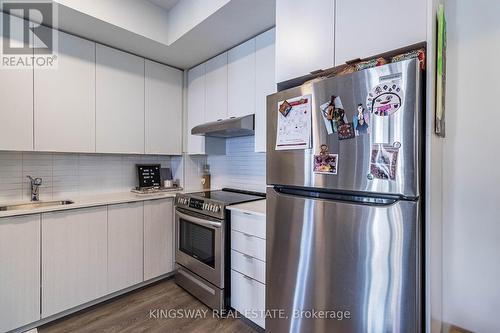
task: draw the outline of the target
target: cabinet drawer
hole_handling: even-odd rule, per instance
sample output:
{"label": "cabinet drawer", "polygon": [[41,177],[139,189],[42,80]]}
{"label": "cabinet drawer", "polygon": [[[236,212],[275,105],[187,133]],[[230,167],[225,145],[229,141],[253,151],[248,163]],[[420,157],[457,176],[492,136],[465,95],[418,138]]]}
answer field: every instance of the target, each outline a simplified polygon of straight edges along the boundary
{"label": "cabinet drawer", "polygon": [[231,216],[231,229],[247,234],[255,236],[266,239],[266,216],[256,215],[236,211],[232,211]]}
{"label": "cabinet drawer", "polygon": [[265,262],[233,250],[231,252],[231,268],[260,282],[265,284]]}
{"label": "cabinet drawer", "polygon": [[231,272],[231,306],[247,318],[263,328],[265,328],[265,285],[255,280],[245,276],[233,270]]}
{"label": "cabinet drawer", "polygon": [[265,261],[266,259],[266,241],[263,239],[236,231],[232,230],[231,233],[231,248],[241,253],[249,255],[260,260]]}

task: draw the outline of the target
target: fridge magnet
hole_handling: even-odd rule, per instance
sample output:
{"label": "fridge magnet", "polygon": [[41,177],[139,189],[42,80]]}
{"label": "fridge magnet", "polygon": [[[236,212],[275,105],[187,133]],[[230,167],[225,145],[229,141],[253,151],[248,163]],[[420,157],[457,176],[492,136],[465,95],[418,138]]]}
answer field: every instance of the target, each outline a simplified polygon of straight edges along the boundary
{"label": "fridge magnet", "polygon": [[353,116],[353,122],[355,131],[357,136],[368,134],[369,134],[369,115],[365,110],[365,109],[362,104],[358,104],[357,111],[356,115]]}
{"label": "fridge magnet", "polygon": [[400,109],[403,103],[404,97],[403,91],[400,85],[400,81],[394,81],[390,82],[385,82],[378,85],[371,90],[368,94],[366,104],[370,112],[378,116],[383,116],[381,117],[389,116],[393,114]]}
{"label": "fridge magnet", "polygon": [[314,161],[313,172],[316,174],[320,174],[337,175],[338,171],[338,154],[328,154],[328,145],[322,145],[320,154],[314,156]]}
{"label": "fridge magnet", "polygon": [[285,117],[287,117],[292,108],[292,107],[289,102],[285,100],[286,101],[283,101],[279,107],[279,112]]}
{"label": "fridge magnet", "polygon": [[311,103],[312,98],[311,94],[306,96],[302,96],[278,103],[277,122],[277,127],[276,150],[283,150],[306,149],[311,148],[312,120]]}
{"label": "fridge magnet", "polygon": [[355,138],[355,131],[353,123],[345,123],[347,124],[343,124],[338,127],[338,136],[339,140],[344,140],[351,139]]}
{"label": "fridge magnet", "polygon": [[398,160],[399,150],[401,145],[398,141],[392,145],[388,144],[374,144],[371,151],[370,170],[370,174],[368,175],[368,179],[395,180]]}
{"label": "fridge magnet", "polygon": [[337,132],[339,126],[348,122],[346,117],[344,108],[340,97],[336,96],[332,96],[330,101],[325,103],[320,106],[320,108],[322,115],[328,134],[332,134]]}

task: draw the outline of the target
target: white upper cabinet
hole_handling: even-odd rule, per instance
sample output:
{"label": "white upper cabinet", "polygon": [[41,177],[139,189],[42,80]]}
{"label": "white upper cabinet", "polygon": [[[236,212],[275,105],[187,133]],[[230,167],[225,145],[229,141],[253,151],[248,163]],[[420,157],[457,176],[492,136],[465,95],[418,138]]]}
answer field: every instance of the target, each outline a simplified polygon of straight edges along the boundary
{"label": "white upper cabinet", "polygon": [[272,29],[256,37],[256,70],[255,74],[256,80],[255,116],[255,152],[266,152],[267,108],[267,96],[277,92],[277,87],[275,77],[275,33],[276,33],[275,29]]}
{"label": "white upper cabinet", "polygon": [[427,5],[426,1],[404,0],[383,0],[375,3],[369,0],[336,0],[335,41],[336,45],[335,54],[335,65],[340,65],[350,60],[368,57],[420,42],[426,41],[426,17]]}
{"label": "white upper cabinet", "polygon": [[[1,73],[0,86],[0,99],[1,103],[0,114],[0,150],[17,150],[28,151],[33,149],[33,70],[31,67],[27,68],[18,68],[0,68]],[[13,39],[9,39],[2,35],[2,45],[9,43],[16,47],[21,47],[24,45],[21,36],[19,40]],[[21,19],[11,16],[11,24],[24,24]],[[0,27],[8,15],[0,14]]]}
{"label": "white upper cabinet", "polygon": [[256,79],[255,75],[256,65],[256,58],[255,54],[256,46],[256,40],[254,38],[228,51],[228,117],[241,117],[255,113],[255,100],[249,97],[255,95]]}
{"label": "white upper cabinet", "polygon": [[228,72],[227,68],[228,60],[228,54],[226,52],[211,59],[205,63],[206,75],[205,74],[206,86],[205,92],[206,98],[205,121],[208,122],[213,122],[219,120],[228,118]]}
{"label": "white upper cabinet", "polygon": [[114,153],[144,153],[144,105],[145,98],[144,93],[145,83],[144,68],[145,64],[144,59],[121,51],[97,44],[96,49],[96,145],[97,152]]}
{"label": "white upper cabinet", "polygon": [[193,68],[188,71],[187,118],[186,122],[187,126],[186,131],[186,152],[189,154],[205,154],[205,137],[191,135],[191,129],[205,122],[205,88],[206,84],[205,77],[205,63],[198,66]]}
{"label": "white upper cabinet", "polygon": [[[312,1],[294,0],[276,0],[276,58],[277,74],[276,81],[281,82],[306,75],[314,71],[334,67],[334,0],[316,0]],[[354,44],[359,45],[355,40],[351,40]],[[352,16],[351,20],[355,22],[356,18]]]}
{"label": "white upper cabinet", "polygon": [[183,75],[182,71],[154,62],[146,60],[145,67],[145,73],[146,77],[145,86],[145,154],[182,155],[182,91]]}
{"label": "white upper cabinet", "polygon": [[57,31],[58,37],[57,68],[51,69],[40,67],[35,67],[34,78],[34,93],[35,97],[34,112],[34,120],[35,150],[42,151],[87,152],[95,152],[95,43]]}

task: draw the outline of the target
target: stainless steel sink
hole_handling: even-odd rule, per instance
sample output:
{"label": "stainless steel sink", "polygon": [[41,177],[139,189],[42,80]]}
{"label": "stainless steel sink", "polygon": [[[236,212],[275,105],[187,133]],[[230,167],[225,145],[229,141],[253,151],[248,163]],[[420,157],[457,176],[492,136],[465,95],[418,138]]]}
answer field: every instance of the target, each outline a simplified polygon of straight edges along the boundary
{"label": "stainless steel sink", "polygon": [[26,210],[43,208],[47,207],[51,207],[69,205],[74,204],[74,202],[69,200],[66,200],[62,201],[52,201],[42,202],[44,201],[38,202],[33,202],[22,204],[9,205],[5,206],[0,206],[0,211],[7,211]]}

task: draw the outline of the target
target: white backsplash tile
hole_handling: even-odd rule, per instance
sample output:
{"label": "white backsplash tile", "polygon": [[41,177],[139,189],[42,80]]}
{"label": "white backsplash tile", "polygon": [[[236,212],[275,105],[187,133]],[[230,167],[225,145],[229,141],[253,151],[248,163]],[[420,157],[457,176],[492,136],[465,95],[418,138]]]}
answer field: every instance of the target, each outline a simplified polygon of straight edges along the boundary
{"label": "white backsplash tile", "polygon": [[266,188],[266,154],[262,153],[255,153],[254,136],[248,137],[232,138],[226,140],[226,155],[212,155],[208,156],[208,163],[211,169],[211,178],[212,188],[217,189],[226,187],[252,191],[265,192]]}
{"label": "white backsplash tile", "polygon": [[171,167],[170,156],[162,156],[123,155],[109,154],[81,154],[59,153],[15,152],[6,152],[0,151],[0,202],[25,201],[30,199],[30,183],[26,176],[40,177],[44,180],[40,190],[40,198],[44,200],[61,199],[69,199],[84,195],[128,191],[137,185],[137,177],[136,164],[147,163],[158,163],[165,167]]}

